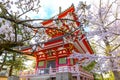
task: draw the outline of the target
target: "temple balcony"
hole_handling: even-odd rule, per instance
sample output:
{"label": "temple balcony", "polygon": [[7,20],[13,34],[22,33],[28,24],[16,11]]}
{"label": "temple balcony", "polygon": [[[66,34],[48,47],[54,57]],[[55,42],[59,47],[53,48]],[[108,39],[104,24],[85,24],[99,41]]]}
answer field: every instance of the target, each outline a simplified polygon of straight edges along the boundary
{"label": "temple balcony", "polygon": [[93,74],[90,73],[84,70],[76,65],[74,66],[64,66],[56,68],[50,68],[52,67],[48,68],[39,68],[35,71],[29,71],[23,72],[21,71],[19,75],[21,76],[18,76],[22,79],[20,80],[48,80],[46,79],[50,80],[48,79],[53,80],[58,80],[56,78],[57,74],[62,73],[67,73],[65,72],[70,73],[72,74],[70,75],[74,78],[71,80],[94,80]]}

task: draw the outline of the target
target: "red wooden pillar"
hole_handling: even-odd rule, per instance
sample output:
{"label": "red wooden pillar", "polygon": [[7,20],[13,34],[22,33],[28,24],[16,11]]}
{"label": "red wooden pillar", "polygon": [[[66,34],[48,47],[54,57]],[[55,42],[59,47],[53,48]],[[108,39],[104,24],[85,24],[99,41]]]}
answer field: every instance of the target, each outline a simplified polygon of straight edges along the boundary
{"label": "red wooden pillar", "polygon": [[57,54],[56,52],[56,68],[58,68],[59,64],[58,52]]}
{"label": "red wooden pillar", "polygon": [[[72,65],[71,64],[70,58],[67,59],[68,63],[68,66]],[[70,51],[69,50],[65,50],[67,51],[67,57],[71,56],[70,55]]]}
{"label": "red wooden pillar", "polygon": [[47,64],[47,54],[45,54],[45,63],[44,67],[46,68]]}
{"label": "red wooden pillar", "polygon": [[68,58],[67,61],[68,61],[67,65],[70,66],[71,65],[70,60],[70,58]]}
{"label": "red wooden pillar", "polygon": [[37,71],[38,67],[38,56],[36,56],[36,61],[35,72]]}
{"label": "red wooden pillar", "polygon": [[56,67],[60,66],[59,65],[59,60],[60,59],[56,58]]}

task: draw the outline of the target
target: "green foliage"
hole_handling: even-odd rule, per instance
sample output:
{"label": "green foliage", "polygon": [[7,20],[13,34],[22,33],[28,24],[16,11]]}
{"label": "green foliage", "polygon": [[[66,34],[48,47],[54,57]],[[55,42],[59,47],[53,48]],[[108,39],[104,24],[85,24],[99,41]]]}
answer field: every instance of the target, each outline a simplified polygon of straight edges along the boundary
{"label": "green foliage", "polygon": [[102,78],[102,74],[100,74],[94,73],[94,80],[104,80]]}
{"label": "green foliage", "polygon": [[11,60],[10,60],[6,62],[8,65],[9,66],[13,65],[14,67],[14,69],[20,70],[25,69],[24,62],[25,61],[21,58],[16,58],[16,60],[15,61]]}
{"label": "green foliage", "polygon": [[102,73],[98,74],[100,73],[93,73],[94,75],[94,80],[115,80],[114,77],[114,75],[112,71],[104,73]]}
{"label": "green foliage", "polygon": [[32,68],[34,68],[34,70],[36,66],[36,62],[35,60],[32,64]]}
{"label": "green foliage", "polygon": [[[21,70],[22,70],[26,69],[24,62],[27,60],[25,56],[15,53],[10,53],[8,57],[7,58],[6,62],[6,66],[10,67],[13,66],[12,68],[12,72],[11,73],[15,75],[19,75],[17,73]],[[15,59],[14,60],[14,58],[15,58]]]}
{"label": "green foliage", "polygon": [[82,68],[88,71],[91,71],[94,67],[96,63],[94,60],[93,62],[92,62],[86,66],[85,66]]}

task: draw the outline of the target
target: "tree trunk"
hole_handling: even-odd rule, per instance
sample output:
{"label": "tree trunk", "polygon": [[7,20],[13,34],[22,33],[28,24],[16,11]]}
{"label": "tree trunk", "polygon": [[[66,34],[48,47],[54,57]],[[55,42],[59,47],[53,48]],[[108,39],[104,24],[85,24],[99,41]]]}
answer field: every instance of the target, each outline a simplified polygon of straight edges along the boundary
{"label": "tree trunk", "polygon": [[102,80],[104,80],[103,74],[101,72],[100,76],[101,75]]}
{"label": "tree trunk", "polygon": [[[12,64],[11,64],[9,72],[9,76],[12,76],[13,69],[14,65]],[[13,57],[12,55],[13,59],[14,62],[16,58],[16,53],[13,53]]]}
{"label": "tree trunk", "polygon": [[120,72],[116,71],[113,71],[115,80],[120,80]]}
{"label": "tree trunk", "polygon": [[9,75],[7,76],[12,76],[13,69],[13,65],[10,66]]}

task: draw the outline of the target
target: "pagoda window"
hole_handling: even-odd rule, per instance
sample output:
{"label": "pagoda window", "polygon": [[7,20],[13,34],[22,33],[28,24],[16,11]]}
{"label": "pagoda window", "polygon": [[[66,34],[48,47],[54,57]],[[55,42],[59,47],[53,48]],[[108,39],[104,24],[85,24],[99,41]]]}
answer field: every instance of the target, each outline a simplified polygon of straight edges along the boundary
{"label": "pagoda window", "polygon": [[59,64],[67,64],[67,58],[65,57],[61,57],[63,58],[59,58]]}
{"label": "pagoda window", "polygon": [[38,63],[38,67],[43,67],[45,63],[45,61],[41,61]]}

